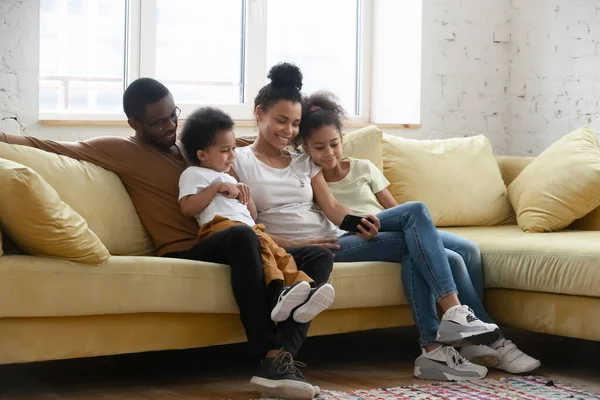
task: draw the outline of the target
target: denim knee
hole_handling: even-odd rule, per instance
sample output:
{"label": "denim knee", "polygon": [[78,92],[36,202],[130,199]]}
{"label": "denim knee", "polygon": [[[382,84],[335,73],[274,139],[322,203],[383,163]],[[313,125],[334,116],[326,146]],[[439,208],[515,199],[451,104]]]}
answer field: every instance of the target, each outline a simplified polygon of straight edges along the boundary
{"label": "denim knee", "polygon": [[463,244],[461,244],[461,252],[465,252],[464,253],[467,259],[477,259],[481,258],[481,251],[479,245],[471,240],[465,239]]}
{"label": "denim knee", "polygon": [[448,261],[452,274],[455,278],[461,275],[468,275],[468,271],[467,271],[465,262],[462,256],[458,253],[454,251],[446,249],[446,253]]}
{"label": "denim knee", "polygon": [[407,206],[414,217],[424,217],[427,221],[431,221],[432,220],[431,215],[428,208],[425,203],[418,201],[411,201],[413,202],[408,202],[404,204]]}

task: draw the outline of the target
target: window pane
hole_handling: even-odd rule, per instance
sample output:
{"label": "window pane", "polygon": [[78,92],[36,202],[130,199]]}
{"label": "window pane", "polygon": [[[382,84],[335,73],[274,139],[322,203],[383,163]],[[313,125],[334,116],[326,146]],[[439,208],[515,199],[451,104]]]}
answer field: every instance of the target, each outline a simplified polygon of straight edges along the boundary
{"label": "window pane", "polygon": [[125,55],[125,20],[126,0],[41,0],[40,7],[40,112],[63,112],[67,111],[90,112],[118,112],[122,110],[121,99],[123,90]]}
{"label": "window pane", "polygon": [[244,13],[243,0],[157,0],[156,53],[156,78],[169,87],[178,103],[240,103],[243,98],[243,21]]}
{"label": "window pane", "polygon": [[296,63],[302,70],[304,78],[303,92],[309,94],[317,90],[329,90],[339,97],[342,104],[349,114],[357,114],[357,50],[358,0],[287,0],[283,1],[269,1],[267,21],[267,68],[283,61]]}

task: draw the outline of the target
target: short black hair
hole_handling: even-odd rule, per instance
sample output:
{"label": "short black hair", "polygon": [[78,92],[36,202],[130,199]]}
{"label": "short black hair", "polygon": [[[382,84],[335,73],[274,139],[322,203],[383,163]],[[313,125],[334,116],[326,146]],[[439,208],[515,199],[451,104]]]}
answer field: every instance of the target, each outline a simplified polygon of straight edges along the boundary
{"label": "short black hair", "polygon": [[344,109],[337,101],[337,99],[332,93],[324,91],[320,91],[302,99],[302,116],[299,129],[299,133],[294,140],[296,146],[301,144],[302,140],[309,139],[313,131],[324,126],[333,126],[341,133],[343,123],[346,113]]}
{"label": "short black hair", "polygon": [[169,95],[170,91],[163,84],[156,80],[151,78],[144,77],[135,80],[127,87],[123,95],[123,109],[127,117],[131,119],[144,117],[145,109],[147,105],[155,103]]}
{"label": "short black hair", "polygon": [[198,150],[203,150],[212,145],[218,133],[233,129],[234,123],[231,117],[226,113],[219,109],[211,107],[203,107],[194,111],[187,119],[182,130],[180,138],[184,151],[188,159],[192,162],[199,162],[197,155]]}
{"label": "short black hair", "polygon": [[302,98],[301,93],[303,76],[300,69],[296,65],[289,63],[279,63],[270,69],[268,76],[271,82],[261,88],[254,100],[255,107],[260,105],[262,109],[266,111],[270,107],[277,102],[281,100],[288,100],[298,104]]}

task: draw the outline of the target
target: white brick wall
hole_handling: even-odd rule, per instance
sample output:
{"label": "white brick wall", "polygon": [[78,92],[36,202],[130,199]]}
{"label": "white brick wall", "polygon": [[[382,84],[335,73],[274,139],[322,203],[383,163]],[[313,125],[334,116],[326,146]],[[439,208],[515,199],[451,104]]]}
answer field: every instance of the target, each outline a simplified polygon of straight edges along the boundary
{"label": "white brick wall", "polygon": [[[26,124],[35,123],[37,112],[38,86],[37,82],[38,66],[38,46],[39,26],[38,22],[39,14],[38,0],[1,0],[0,5],[0,118],[7,117],[17,117]],[[4,122],[0,121],[0,128],[9,131],[19,130],[18,124],[11,120],[5,120]]]}
{"label": "white brick wall", "polygon": [[[600,0],[424,0],[422,99],[422,128],[418,130],[397,130],[390,132],[413,138],[440,138],[484,134],[488,135],[497,154],[537,154],[556,139],[573,128],[600,117]],[[36,123],[38,111],[38,64],[39,0],[0,0],[0,116],[18,116],[28,127],[28,133],[41,137],[63,140],[78,140],[100,135],[127,135],[131,132],[125,128],[61,128],[41,127]],[[18,133],[19,127],[13,120],[0,121],[0,130]]]}
{"label": "white brick wall", "polygon": [[508,149],[508,139],[505,129],[507,110],[504,99],[509,76],[508,65],[510,9],[510,0],[424,0],[423,29],[422,126],[418,131],[399,131],[399,135],[415,138],[443,138],[486,134],[492,142],[495,152],[505,154]]}
{"label": "white brick wall", "polygon": [[510,50],[510,83],[507,99],[510,109],[510,117],[506,123],[510,136],[508,153],[520,155],[536,155],[561,136],[584,124],[591,124],[597,131],[600,127],[597,121],[600,117],[600,0],[512,0],[512,34]]}

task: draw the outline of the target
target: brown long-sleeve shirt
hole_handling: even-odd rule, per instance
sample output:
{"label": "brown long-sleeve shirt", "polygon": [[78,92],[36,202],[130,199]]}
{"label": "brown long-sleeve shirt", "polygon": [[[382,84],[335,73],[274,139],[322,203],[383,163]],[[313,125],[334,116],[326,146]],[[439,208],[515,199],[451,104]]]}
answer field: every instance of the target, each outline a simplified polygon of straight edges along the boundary
{"label": "brown long-sleeve shirt", "polygon": [[101,137],[81,142],[56,142],[15,135],[0,133],[0,141],[8,143],[28,146],[80,160],[91,162],[116,173],[120,177],[130,196],[140,219],[152,238],[160,256],[167,253],[186,250],[194,246],[197,241],[198,227],[196,220],[182,215],[178,201],[178,184],[180,175],[186,167],[186,161],[178,150],[167,153],[142,144],[134,137],[127,138],[113,137]]}

